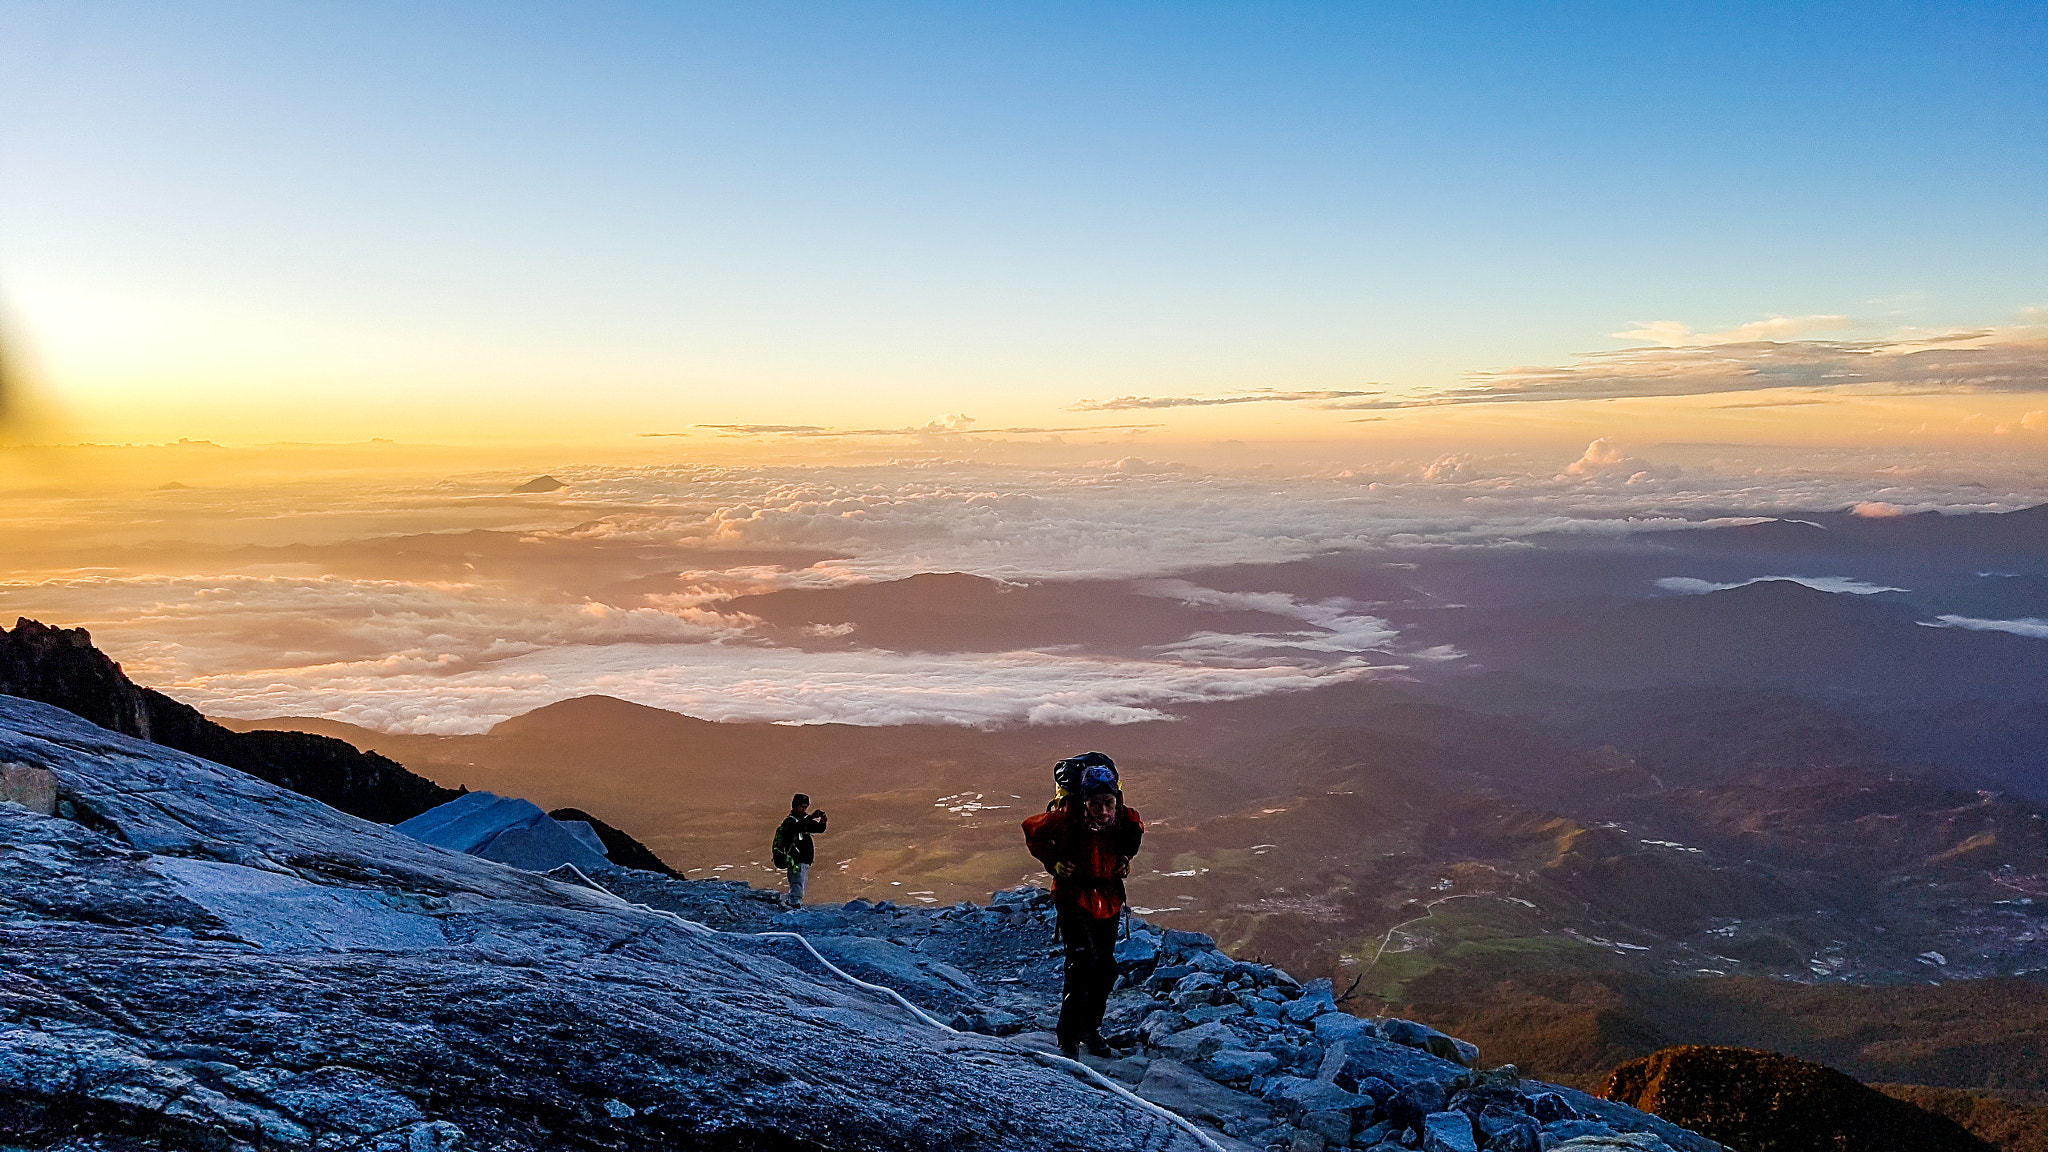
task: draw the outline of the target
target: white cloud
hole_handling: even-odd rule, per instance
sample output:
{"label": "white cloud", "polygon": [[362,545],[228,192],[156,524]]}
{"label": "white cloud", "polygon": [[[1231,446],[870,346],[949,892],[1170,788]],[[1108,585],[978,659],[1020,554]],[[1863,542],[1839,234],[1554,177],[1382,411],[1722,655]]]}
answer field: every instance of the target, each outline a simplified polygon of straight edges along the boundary
{"label": "white cloud", "polygon": [[1287,650],[1343,656],[1390,650],[1400,633],[1383,619],[1355,612],[1357,603],[1342,598],[1307,602],[1285,593],[1233,593],[1216,591],[1179,580],[1157,580],[1139,584],[1139,592],[1205,607],[1259,612],[1302,620],[1313,628],[1279,633],[1228,633],[1204,631],[1154,649],[1164,654],[1213,662],[1244,662],[1276,659]]}
{"label": "white cloud", "polygon": [[1846,576],[1820,576],[1772,575],[1736,582],[1720,583],[1687,577],[1670,577],[1659,579],[1654,583],[1662,590],[1683,594],[1699,594],[1736,588],[1767,581],[1790,581],[1822,592],[1864,595],[1888,592],[1905,592],[1909,589],[1880,585]]}
{"label": "white cloud", "polygon": [[1669,347],[1789,340],[1816,332],[1847,329],[1855,326],[1854,319],[1843,315],[1809,315],[1798,317],[1775,316],[1719,332],[1697,333],[1686,324],[1675,321],[1658,321],[1641,324],[1635,329],[1611,334],[1616,339],[1641,340]]}
{"label": "white cloud", "polygon": [[2038,639],[2048,639],[2048,619],[2030,617],[2004,620],[1975,618],[1946,614],[1938,616],[1934,626],[1938,626],[1983,631],[1998,631]]}
{"label": "white cloud", "polygon": [[380,661],[196,678],[173,687],[172,694],[212,714],[250,718],[284,715],[317,715],[388,731],[442,734],[480,733],[498,721],[562,699],[597,693],[712,720],[860,724],[1126,723],[1166,718],[1168,706],[1304,690],[1373,674],[1358,660],[1308,667],[1293,662],[1220,667],[1175,660],[1119,660],[1040,652],[988,654],[910,655],[873,651],[808,653],[786,648],[625,643],[555,647],[487,667],[454,672],[406,661]]}

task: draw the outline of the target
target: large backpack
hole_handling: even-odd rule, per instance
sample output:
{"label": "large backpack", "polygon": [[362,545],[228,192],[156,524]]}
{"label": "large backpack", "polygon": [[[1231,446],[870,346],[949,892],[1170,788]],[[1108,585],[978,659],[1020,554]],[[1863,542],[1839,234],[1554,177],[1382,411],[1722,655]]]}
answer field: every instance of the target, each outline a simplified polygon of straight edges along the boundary
{"label": "large backpack", "polygon": [[[1110,784],[1119,786],[1119,778],[1114,761],[1108,756],[1095,750],[1060,760],[1054,765],[1053,772],[1056,789],[1055,797],[1047,806],[1047,810],[1065,806],[1081,794],[1081,790],[1092,769],[1105,770]],[[1098,771],[1095,776],[1100,777],[1103,773]]]}

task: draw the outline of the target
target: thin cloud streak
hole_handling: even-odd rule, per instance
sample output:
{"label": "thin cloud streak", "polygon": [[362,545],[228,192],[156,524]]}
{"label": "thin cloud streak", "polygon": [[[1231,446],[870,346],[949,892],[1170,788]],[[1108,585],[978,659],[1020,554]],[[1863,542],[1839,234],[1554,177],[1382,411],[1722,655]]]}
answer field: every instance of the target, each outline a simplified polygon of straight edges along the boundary
{"label": "thin cloud streak", "polygon": [[1104,401],[1082,400],[1068,406],[1065,410],[1078,412],[1163,409],[1279,402],[1326,401],[1383,394],[1381,390],[1326,390],[1286,392],[1262,389],[1243,394],[1210,397],[1194,396],[1123,396]]}
{"label": "thin cloud streak", "polygon": [[1812,332],[1847,329],[1857,325],[1851,317],[1843,315],[1810,315],[1801,317],[1777,316],[1744,324],[1722,332],[1695,334],[1687,324],[1675,321],[1657,321],[1639,325],[1636,329],[1610,334],[1617,339],[1642,340],[1669,347],[1731,344],[1773,340],[1790,340]]}
{"label": "thin cloud streak", "polygon": [[1404,409],[1455,405],[1678,397],[1791,389],[1839,391],[1854,388],[1880,395],[2022,394],[2048,392],[2048,338],[2009,338],[2001,333],[1978,331],[1902,341],[1765,341],[1697,346],[1639,348],[1585,354],[1577,364],[1558,367],[1526,367],[1474,374],[1472,385],[1416,397],[1331,403],[1321,406],[1341,410]]}
{"label": "thin cloud streak", "polygon": [[[886,437],[908,437],[1053,434],[1094,431],[1126,431],[1156,429],[1165,426],[1158,423],[1049,427],[1029,426],[974,429],[964,423],[946,424],[935,422],[929,425],[894,428],[848,429],[809,425],[706,424],[695,427],[741,437],[773,435],[795,438]],[[691,433],[642,433],[641,436],[687,436]]]}

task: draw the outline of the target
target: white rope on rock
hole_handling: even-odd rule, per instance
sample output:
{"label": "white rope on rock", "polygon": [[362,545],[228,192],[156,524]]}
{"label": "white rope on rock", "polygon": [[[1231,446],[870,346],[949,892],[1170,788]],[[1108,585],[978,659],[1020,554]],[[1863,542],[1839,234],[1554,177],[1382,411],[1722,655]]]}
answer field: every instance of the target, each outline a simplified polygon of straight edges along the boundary
{"label": "white rope on rock", "polygon": [[[573,864],[565,864],[560,867],[568,869],[584,885],[608,897],[627,908],[661,917],[702,935],[759,938],[786,938],[796,940],[816,961],[839,978],[857,987],[887,996],[925,1024],[953,1035],[963,1034],[919,1007],[894,989],[857,978],[831,962],[802,934],[791,931],[748,933],[719,930],[664,909],[626,900],[586,875]],[[1050,1066],[1062,1068],[1140,1108],[1181,1128],[1212,1152],[1229,1152],[1222,1145],[1186,1118],[1128,1090],[1082,1062],[1064,1056],[1016,1045],[991,1037],[985,1037],[1014,1054],[1028,1056]]]}

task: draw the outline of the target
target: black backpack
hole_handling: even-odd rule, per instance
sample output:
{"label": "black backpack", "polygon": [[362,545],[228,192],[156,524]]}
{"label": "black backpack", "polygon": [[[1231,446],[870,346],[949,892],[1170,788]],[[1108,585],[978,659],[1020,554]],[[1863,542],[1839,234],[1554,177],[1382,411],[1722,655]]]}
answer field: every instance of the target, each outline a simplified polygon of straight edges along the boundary
{"label": "black backpack", "polygon": [[1110,757],[1100,752],[1091,751],[1060,760],[1054,765],[1053,774],[1056,787],[1055,797],[1047,806],[1047,811],[1066,805],[1077,796],[1089,769],[1094,768],[1105,769],[1111,784],[1120,786],[1116,765]]}

